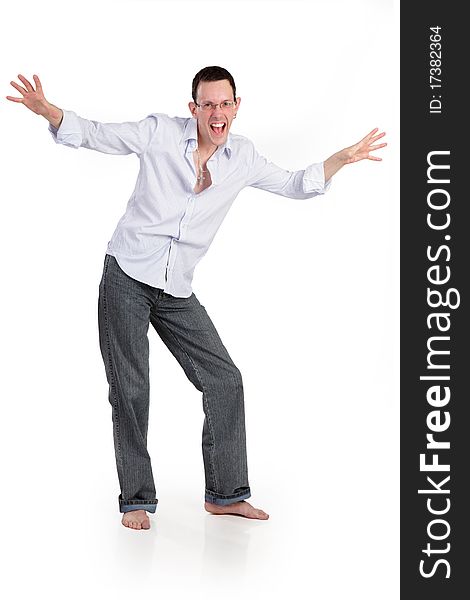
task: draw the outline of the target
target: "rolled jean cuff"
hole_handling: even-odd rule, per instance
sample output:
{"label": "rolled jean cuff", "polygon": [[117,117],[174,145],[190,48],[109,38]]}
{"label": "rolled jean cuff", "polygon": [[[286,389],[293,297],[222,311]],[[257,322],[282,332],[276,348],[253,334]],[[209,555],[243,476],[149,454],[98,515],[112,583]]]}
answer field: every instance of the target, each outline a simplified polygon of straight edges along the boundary
{"label": "rolled jean cuff", "polygon": [[158,500],[145,500],[123,501],[119,498],[119,509],[121,513],[124,513],[135,510],[146,510],[147,512],[154,513],[156,512],[156,507],[158,503]]}
{"label": "rolled jean cuff", "polygon": [[248,498],[251,496],[251,492],[249,486],[242,491],[237,494],[227,495],[223,495],[212,492],[208,490],[205,490],[205,501],[208,502],[213,503],[217,505],[224,506],[232,504]]}

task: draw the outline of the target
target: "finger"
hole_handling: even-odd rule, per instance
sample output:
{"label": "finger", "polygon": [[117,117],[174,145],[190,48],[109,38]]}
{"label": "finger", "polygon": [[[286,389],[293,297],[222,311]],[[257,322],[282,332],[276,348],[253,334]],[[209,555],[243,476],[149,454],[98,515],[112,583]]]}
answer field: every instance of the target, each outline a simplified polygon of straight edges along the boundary
{"label": "finger", "polygon": [[17,84],[13,81],[10,81],[11,85],[16,89],[24,96],[27,92],[27,90],[26,90]]}
{"label": "finger", "polygon": [[379,134],[374,136],[370,139],[370,143],[372,143],[381,138],[385,136],[385,132],[383,132]]}
{"label": "finger", "polygon": [[367,140],[369,138],[378,131],[378,128],[375,128],[365,136],[361,141]]}
{"label": "finger", "polygon": [[21,98],[17,98],[9,96],[6,96],[6,98],[10,100],[15,102],[19,102],[22,103],[23,101],[23,99]]}
{"label": "finger", "polygon": [[28,91],[34,91],[34,90],[31,84],[25,77],[20,74],[19,73],[18,77],[22,82],[25,86]]}
{"label": "finger", "polygon": [[38,91],[42,93],[42,86],[38,76],[37,75],[33,75],[34,81],[35,79],[36,87],[37,91]]}
{"label": "finger", "polygon": [[380,161],[382,161],[382,158],[378,157],[370,156],[366,157],[371,160]]}
{"label": "finger", "polygon": [[383,144],[378,144],[372,145],[369,147],[369,151],[381,148],[387,146],[387,143],[381,143]]}

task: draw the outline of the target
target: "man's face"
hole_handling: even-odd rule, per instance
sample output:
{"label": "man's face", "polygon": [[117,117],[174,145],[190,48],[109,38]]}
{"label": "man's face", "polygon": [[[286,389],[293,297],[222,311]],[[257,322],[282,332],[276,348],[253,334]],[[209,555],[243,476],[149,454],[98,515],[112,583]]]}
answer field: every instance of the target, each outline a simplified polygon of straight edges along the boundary
{"label": "man's face", "polygon": [[226,142],[230,127],[239,107],[241,99],[237,97],[237,102],[233,107],[227,108],[221,108],[221,104],[225,101],[234,101],[233,92],[232,88],[228,80],[219,80],[221,81],[209,82],[204,81],[199,84],[197,91],[197,104],[211,103],[217,105],[216,109],[204,110],[193,102],[188,103],[192,115],[197,119],[198,129],[198,144],[206,146],[214,145],[218,146],[222,145]]}

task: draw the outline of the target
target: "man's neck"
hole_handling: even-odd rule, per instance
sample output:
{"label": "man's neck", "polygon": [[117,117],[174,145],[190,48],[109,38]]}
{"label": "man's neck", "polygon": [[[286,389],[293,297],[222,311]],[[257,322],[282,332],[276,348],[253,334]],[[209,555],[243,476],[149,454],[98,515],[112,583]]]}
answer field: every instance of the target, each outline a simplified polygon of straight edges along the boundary
{"label": "man's neck", "polygon": [[205,162],[215,153],[218,148],[218,146],[213,144],[209,142],[209,144],[205,144],[200,140],[198,135],[197,147],[202,160]]}

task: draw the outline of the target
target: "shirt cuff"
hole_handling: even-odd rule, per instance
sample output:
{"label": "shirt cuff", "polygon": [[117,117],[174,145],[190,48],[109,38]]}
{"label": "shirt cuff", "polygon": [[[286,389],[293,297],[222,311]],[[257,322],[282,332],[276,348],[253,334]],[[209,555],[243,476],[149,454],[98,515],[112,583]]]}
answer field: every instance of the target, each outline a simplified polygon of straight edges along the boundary
{"label": "shirt cuff", "polygon": [[51,124],[50,123],[48,129],[56,143],[76,148],[80,147],[82,140],[82,134],[77,114],[75,112],[62,109],[63,113],[63,119],[58,129]]}
{"label": "shirt cuff", "polygon": [[315,192],[318,194],[323,194],[331,187],[332,179],[331,177],[325,185],[324,172],[324,163],[315,163],[308,166],[305,170],[303,180],[303,188],[304,193],[310,193]]}

